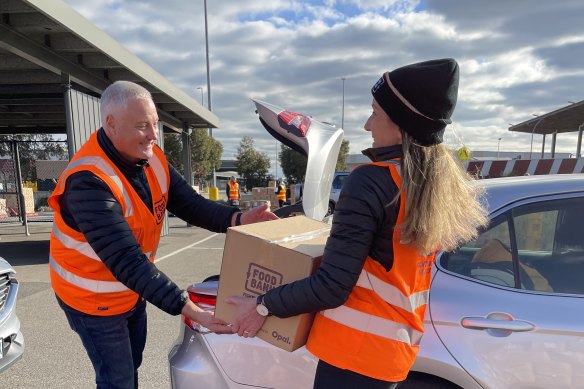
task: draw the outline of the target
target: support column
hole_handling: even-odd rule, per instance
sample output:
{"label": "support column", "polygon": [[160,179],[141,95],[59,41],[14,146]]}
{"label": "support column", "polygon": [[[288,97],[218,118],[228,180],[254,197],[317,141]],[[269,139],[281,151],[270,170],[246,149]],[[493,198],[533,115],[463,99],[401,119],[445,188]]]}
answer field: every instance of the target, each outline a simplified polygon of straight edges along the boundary
{"label": "support column", "polygon": [[582,142],[583,128],[584,124],[581,124],[579,127],[578,138],[577,145],[576,158],[580,158],[582,157],[581,150]]}
{"label": "support column", "polygon": [[554,131],[552,138],[551,158],[555,158],[555,149],[556,145],[557,131]]}
{"label": "support column", "polygon": [[75,138],[73,126],[73,120],[71,104],[71,84],[70,75],[62,73],[62,83],[64,90],[64,98],[66,126],[67,141],[68,151],[69,160],[71,160],[75,153]]}
{"label": "support column", "polygon": [[183,123],[183,132],[181,133],[182,143],[182,159],[183,165],[184,177],[188,184],[192,186],[194,184],[193,179],[192,169],[191,162],[191,147],[190,136],[193,130],[185,123]]}
{"label": "support column", "polygon": [[26,204],[24,195],[23,190],[23,186],[18,145],[17,141],[13,140],[12,143],[13,155],[15,164],[16,182],[17,196],[19,204],[19,208],[21,220],[25,229],[25,235],[30,236],[26,211]]}
{"label": "support column", "polygon": [[541,159],[543,159],[544,158],[545,148],[546,134],[543,134],[542,145],[541,155]]}

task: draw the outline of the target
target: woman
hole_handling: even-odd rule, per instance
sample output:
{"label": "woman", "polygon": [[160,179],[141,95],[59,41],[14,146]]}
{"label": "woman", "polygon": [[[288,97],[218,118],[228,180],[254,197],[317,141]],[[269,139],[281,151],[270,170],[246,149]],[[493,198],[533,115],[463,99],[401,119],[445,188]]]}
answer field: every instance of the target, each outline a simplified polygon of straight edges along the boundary
{"label": "woman", "polygon": [[363,151],[373,162],[359,167],[350,174],[338,201],[330,237],[327,242],[321,267],[310,277],[271,290],[257,299],[231,298],[227,301],[238,306],[238,314],[232,329],[241,336],[255,336],[265,319],[267,313],[280,317],[287,317],[306,312],[318,311],[306,347],[319,359],[313,388],[392,388],[405,379],[415,359],[422,334],[432,268],[437,249],[452,250],[461,243],[476,237],[478,227],[486,223],[486,211],[478,204],[479,190],[453,158],[451,152],[440,144],[456,103],[458,84],[458,65],[453,59],[441,59],[409,65],[384,74],[373,87],[373,112],[365,124],[365,130],[371,132],[374,147]]}

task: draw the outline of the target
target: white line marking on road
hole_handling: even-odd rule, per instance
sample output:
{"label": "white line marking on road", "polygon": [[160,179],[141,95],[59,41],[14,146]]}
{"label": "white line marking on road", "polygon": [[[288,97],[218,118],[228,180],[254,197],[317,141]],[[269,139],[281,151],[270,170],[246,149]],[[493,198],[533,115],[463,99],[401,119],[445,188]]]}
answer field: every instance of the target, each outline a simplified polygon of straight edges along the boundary
{"label": "white line marking on road", "polygon": [[206,241],[218,235],[216,232],[215,234],[196,242],[177,250],[155,260],[154,263],[157,263],[176,254],[177,254],[190,248]]}

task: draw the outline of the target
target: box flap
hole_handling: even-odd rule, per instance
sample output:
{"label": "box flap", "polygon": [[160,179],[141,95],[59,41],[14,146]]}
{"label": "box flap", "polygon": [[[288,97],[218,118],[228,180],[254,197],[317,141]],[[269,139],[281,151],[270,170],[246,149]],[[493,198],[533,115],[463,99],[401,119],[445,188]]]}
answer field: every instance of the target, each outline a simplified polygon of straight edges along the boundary
{"label": "box flap", "polygon": [[251,224],[234,227],[229,228],[233,230],[248,235],[260,238],[264,240],[272,241],[277,244],[282,245],[286,245],[291,244],[295,241],[309,240],[318,236],[323,235],[329,236],[330,232],[330,225],[315,220],[304,216],[297,216],[278,220]]}

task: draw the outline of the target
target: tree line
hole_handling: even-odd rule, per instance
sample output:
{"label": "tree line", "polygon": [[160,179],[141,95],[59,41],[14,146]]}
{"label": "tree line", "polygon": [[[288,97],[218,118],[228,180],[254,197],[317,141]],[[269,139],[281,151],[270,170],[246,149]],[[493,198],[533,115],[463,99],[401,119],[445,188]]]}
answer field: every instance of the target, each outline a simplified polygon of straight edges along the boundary
{"label": "tree line", "polygon": [[[244,185],[247,190],[256,187],[267,186],[268,181],[279,179],[268,173],[271,165],[269,156],[265,152],[261,152],[256,149],[254,139],[245,135],[241,140],[235,156],[235,164],[238,175],[243,178]],[[191,136],[191,161],[194,179],[197,184],[203,184],[211,178],[213,173],[213,164],[217,170],[221,165],[221,153],[223,148],[220,142],[208,135],[205,129],[195,129]],[[296,151],[282,144],[280,150],[278,158],[282,169],[285,180],[289,183],[296,183],[303,182],[306,170],[307,158]],[[165,134],[165,151],[169,160],[179,171],[183,172],[180,135],[176,134]],[[335,171],[344,171],[346,167],[346,159],[349,149],[349,141],[343,139]]]}
{"label": "tree line", "polygon": [[[28,135],[0,135],[0,158],[11,159],[12,155],[10,141],[14,140],[18,142],[22,175],[24,181],[37,181],[36,160],[67,160],[67,146],[65,142],[56,140],[53,135],[43,134],[30,134]],[[191,151],[191,166],[195,183],[201,185],[207,182],[212,178],[213,170],[221,168],[221,158],[223,151],[223,145],[216,139],[210,136],[206,129],[199,128],[193,130],[190,136]],[[269,156],[264,152],[257,151],[253,138],[245,135],[241,140],[235,156],[235,164],[237,172],[243,179],[245,187],[249,190],[254,187],[267,185],[268,181],[278,179],[269,173],[271,165]],[[294,150],[282,144],[278,157],[285,180],[289,183],[296,183],[303,182],[306,169],[307,158]],[[182,143],[180,134],[164,134],[164,145],[165,153],[169,161],[180,173],[184,174],[182,154]],[[346,167],[346,156],[349,150],[349,144],[348,140],[343,140],[336,167],[336,171],[344,171]]]}

